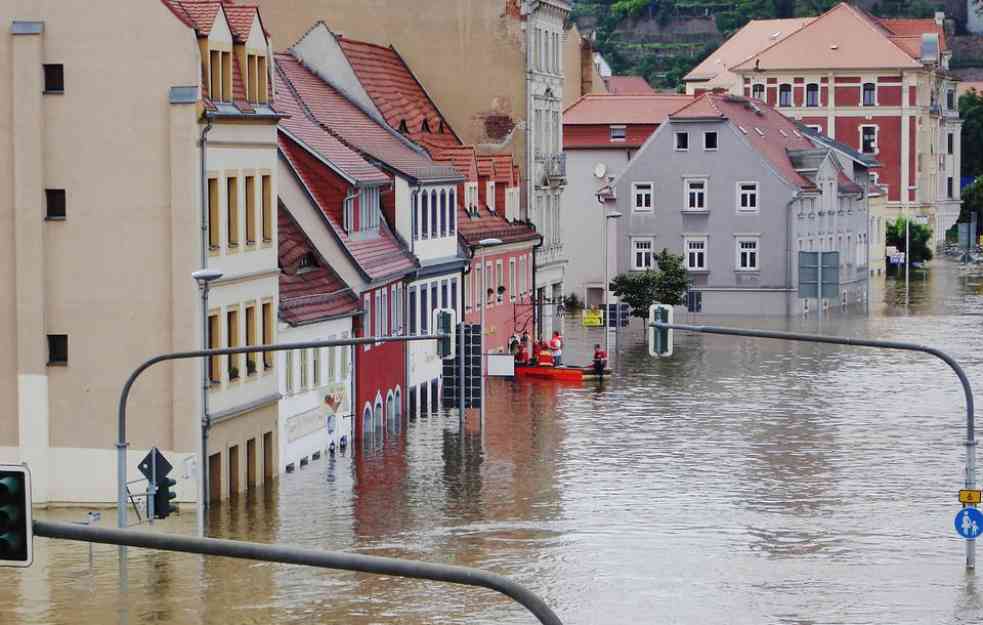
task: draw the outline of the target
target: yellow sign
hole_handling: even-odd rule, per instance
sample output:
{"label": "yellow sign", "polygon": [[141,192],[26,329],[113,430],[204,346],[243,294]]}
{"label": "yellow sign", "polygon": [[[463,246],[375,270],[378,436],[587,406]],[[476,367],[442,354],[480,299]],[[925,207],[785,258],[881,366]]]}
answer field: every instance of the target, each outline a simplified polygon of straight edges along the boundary
{"label": "yellow sign", "polygon": [[963,489],[959,491],[959,502],[965,504],[980,504],[983,500],[983,491],[976,490]]}
{"label": "yellow sign", "polygon": [[601,310],[597,309],[584,309],[582,315],[582,325],[585,327],[603,327],[603,315]]}

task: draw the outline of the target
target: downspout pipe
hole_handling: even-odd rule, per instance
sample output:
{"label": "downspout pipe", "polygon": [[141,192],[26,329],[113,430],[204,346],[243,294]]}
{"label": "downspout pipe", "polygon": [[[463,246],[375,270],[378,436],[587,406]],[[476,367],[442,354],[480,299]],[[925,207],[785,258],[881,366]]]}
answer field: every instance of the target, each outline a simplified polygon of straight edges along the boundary
{"label": "downspout pipe", "polygon": [[792,215],[792,207],[797,201],[801,200],[802,193],[799,189],[793,196],[786,206],[786,277],[786,317],[791,316],[792,284],[792,255],[793,251],[791,245]]}
{"label": "downspout pipe", "polygon": [[[208,441],[210,422],[208,403],[208,395],[210,384],[207,360],[201,360],[201,430],[199,448],[199,483],[197,489],[197,495],[199,499],[197,526],[199,536],[204,536],[205,526],[204,512],[207,508],[208,490]],[[208,219],[210,211],[207,172],[207,161],[208,135],[213,127],[212,120],[206,117],[206,124],[200,135],[200,168],[201,202],[201,270],[207,269],[208,250],[209,244]],[[201,333],[202,349],[208,349],[208,284],[201,287],[201,317],[202,329]]]}
{"label": "downspout pipe", "polygon": [[532,299],[533,307],[533,332],[534,340],[539,340],[543,337],[538,336],[539,323],[539,306],[542,302],[537,303],[538,291],[536,280],[537,274],[537,269],[536,252],[544,245],[544,239],[543,235],[537,233],[539,240],[533,247],[532,264],[532,283],[533,295]]}

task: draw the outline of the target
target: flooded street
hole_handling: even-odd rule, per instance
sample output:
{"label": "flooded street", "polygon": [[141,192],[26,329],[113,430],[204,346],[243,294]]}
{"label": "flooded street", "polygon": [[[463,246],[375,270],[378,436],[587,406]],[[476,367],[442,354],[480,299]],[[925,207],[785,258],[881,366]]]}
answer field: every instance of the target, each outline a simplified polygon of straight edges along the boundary
{"label": "flooded street", "polygon": [[[209,535],[481,567],[510,577],[541,594],[567,625],[646,623],[716,624],[811,623],[957,624],[983,622],[983,581],[964,570],[964,545],[951,526],[964,473],[964,402],[958,380],[942,362],[923,355],[722,337],[677,335],[673,359],[651,359],[640,326],[621,334],[615,356],[616,376],[601,386],[491,380],[485,423],[441,414],[409,421],[377,438],[360,453],[321,458],[263,491],[213,508],[209,521]],[[115,548],[85,545],[37,538],[33,568],[0,571],[0,623],[310,624],[443,623],[494,625],[535,622],[523,608],[490,591],[270,564],[131,550],[127,592],[121,597]],[[983,275],[962,273],[956,265],[941,264],[924,279],[913,280],[910,311],[904,309],[903,286],[888,282],[868,318],[838,314],[828,320],[707,319],[715,323],[920,342],[945,349],[964,365],[978,395],[983,387]],[[569,320],[567,360],[584,362],[601,333]],[[161,531],[194,533],[194,508],[155,526]],[[85,509],[48,512],[45,518],[81,520]]]}

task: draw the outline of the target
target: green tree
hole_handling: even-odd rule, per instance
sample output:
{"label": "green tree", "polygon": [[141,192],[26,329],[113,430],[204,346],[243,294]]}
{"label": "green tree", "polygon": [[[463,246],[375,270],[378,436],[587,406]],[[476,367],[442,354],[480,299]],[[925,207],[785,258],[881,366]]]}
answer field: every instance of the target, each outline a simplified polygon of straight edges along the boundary
{"label": "green tree", "polygon": [[961,212],[958,221],[965,223],[971,222],[971,214],[976,213],[978,223],[983,223],[983,178],[977,178],[974,182],[963,190],[961,195],[962,203]]}
{"label": "green tree", "polygon": [[655,303],[674,305],[682,304],[690,283],[688,274],[683,264],[683,256],[670,253],[665,249],[655,257],[657,269],[620,274],[613,279],[610,286],[615,295],[630,306],[634,317],[647,318],[649,307]]}
{"label": "green tree", "polygon": [[[959,99],[959,106],[960,116],[963,121],[961,136],[963,146],[976,146],[983,145],[983,94],[979,94],[974,90],[970,90],[962,95]],[[983,174],[983,151],[975,149],[964,149],[962,155],[961,175],[976,177]]]}
{"label": "green tree", "polygon": [[[911,222],[909,236],[911,244],[911,252],[910,261],[914,263],[927,261],[932,259],[933,255],[930,245],[933,230],[926,225]],[[899,251],[907,252],[905,230],[906,219],[902,216],[892,222],[888,222],[886,230],[886,245],[896,247]]]}

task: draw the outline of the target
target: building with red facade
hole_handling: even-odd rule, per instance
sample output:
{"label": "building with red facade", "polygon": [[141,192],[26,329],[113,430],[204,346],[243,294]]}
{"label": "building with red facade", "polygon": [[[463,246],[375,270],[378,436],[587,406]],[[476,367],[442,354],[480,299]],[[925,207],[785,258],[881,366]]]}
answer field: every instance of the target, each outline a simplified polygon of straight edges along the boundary
{"label": "building with red facade", "polygon": [[817,18],[750,23],[687,76],[687,90],[692,93],[714,88],[763,100],[793,118],[866,155],[873,156],[882,164],[875,181],[886,189],[889,215],[912,214],[928,218],[939,242],[959,216],[960,127],[955,79],[948,72],[951,53],[943,27],[943,13],[932,19],[881,19],[843,2]]}
{"label": "building with red facade", "polygon": [[[346,122],[367,138],[379,137],[374,124],[366,124],[358,111],[290,55],[276,55],[276,105],[289,116],[279,127],[278,140],[282,181],[279,191],[280,208],[301,228],[323,259],[353,291],[361,305],[361,315],[353,320],[353,333],[358,337],[400,334],[403,326],[405,281],[419,265],[383,217],[382,196],[393,191],[390,176],[328,130]],[[398,342],[360,346],[353,350],[355,434],[356,441],[383,430],[385,421],[402,417],[406,385],[406,344]]]}
{"label": "building with red facade", "polygon": [[[540,238],[528,223],[521,221],[521,178],[511,153],[483,154],[474,146],[465,145],[406,62],[394,48],[357,40],[333,33],[322,23],[317,23],[290,49],[292,54],[328,81],[363,111],[414,144],[434,163],[455,171],[458,177],[447,190],[448,206],[455,207],[451,229],[438,228],[438,237],[434,237],[434,223],[444,223],[443,201],[431,200],[426,190],[412,183],[405,194],[406,214],[413,214],[412,226],[405,236],[419,263],[419,288],[410,293],[410,324],[420,332],[425,331],[433,310],[446,305],[460,311],[463,302],[464,320],[477,323],[485,307],[486,347],[489,351],[504,351],[512,334],[533,333],[534,247]],[[411,364],[411,386],[418,386],[418,402],[410,402],[410,410],[435,403],[439,372],[430,372],[426,363]],[[449,249],[443,236],[454,235]],[[480,245],[495,238],[501,243]],[[395,193],[396,204],[404,197]],[[423,373],[414,379],[417,368]],[[358,139],[351,140],[358,150]]]}

